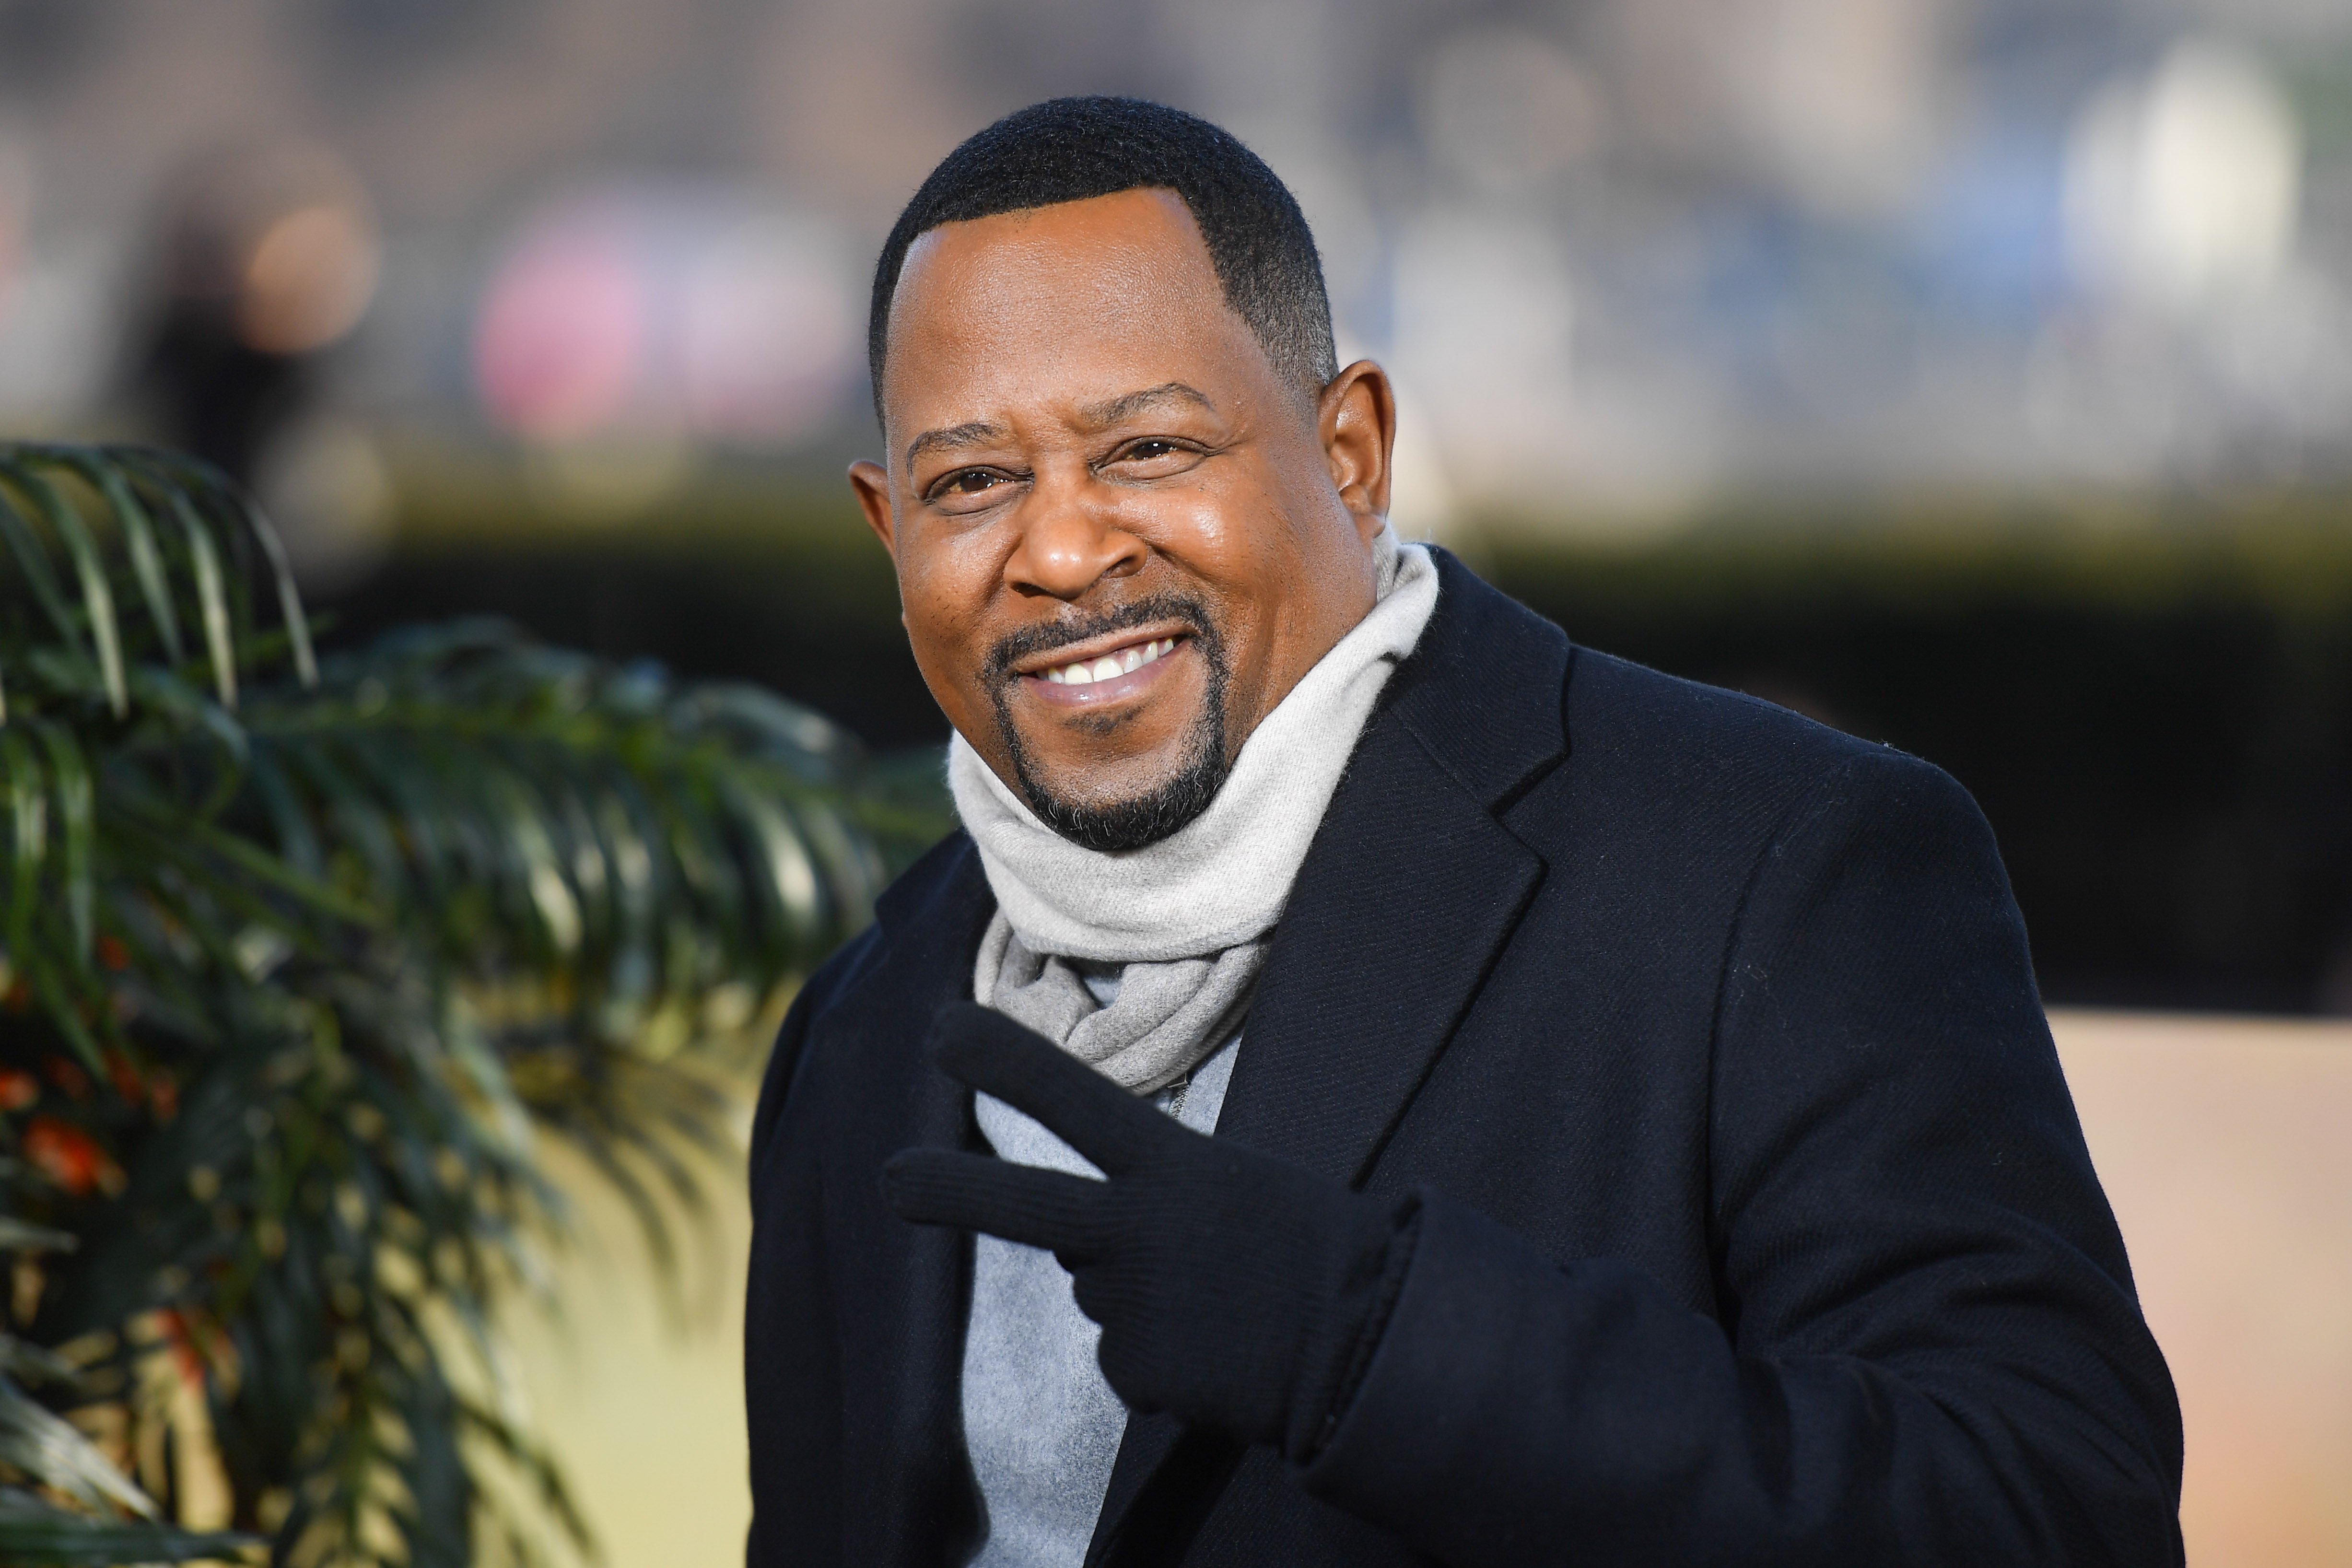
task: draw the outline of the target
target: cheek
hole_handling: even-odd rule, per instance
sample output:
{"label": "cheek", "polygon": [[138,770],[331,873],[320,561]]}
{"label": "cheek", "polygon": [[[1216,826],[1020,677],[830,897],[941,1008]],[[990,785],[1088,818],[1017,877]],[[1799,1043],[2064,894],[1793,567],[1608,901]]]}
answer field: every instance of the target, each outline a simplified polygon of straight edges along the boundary
{"label": "cheek", "polygon": [[1166,555],[1187,575],[1221,599],[1249,601],[1280,590],[1287,525],[1276,503],[1254,475],[1204,477],[1190,486],[1168,486],[1128,498],[1118,510],[1117,524]]}
{"label": "cheek", "polygon": [[1235,685],[1229,695],[1254,711],[1274,668],[1285,663],[1282,647],[1297,597],[1306,586],[1293,525],[1255,475],[1243,475],[1230,481],[1208,482],[1181,490],[1163,489],[1136,500],[1129,527],[1172,560],[1183,580],[1181,586],[1204,597],[1223,642],[1225,666]]}
{"label": "cheek", "polygon": [[925,541],[904,553],[898,574],[903,615],[913,650],[926,679],[936,689],[973,688],[985,651],[984,617],[998,574],[990,569],[983,551],[950,544],[929,544]]}

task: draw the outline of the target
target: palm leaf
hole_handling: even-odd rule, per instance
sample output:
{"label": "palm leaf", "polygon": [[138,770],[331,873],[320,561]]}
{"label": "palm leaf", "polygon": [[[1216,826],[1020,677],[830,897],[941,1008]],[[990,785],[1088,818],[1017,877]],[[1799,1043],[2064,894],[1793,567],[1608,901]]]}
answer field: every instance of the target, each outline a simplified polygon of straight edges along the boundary
{"label": "palm leaf", "polygon": [[[35,1342],[84,1347],[67,1401],[110,1404],[133,1427],[179,1418],[131,1399],[143,1359],[163,1354],[200,1384],[240,1529],[269,1536],[272,1559],[464,1564],[481,1542],[530,1544],[538,1530],[587,1539],[559,1474],[527,1432],[458,1398],[428,1321],[460,1323],[487,1363],[497,1303],[539,1277],[534,1237],[560,1234],[562,1206],[534,1162],[531,1125],[574,1142],[636,1212],[666,1276],[679,1218],[698,1213],[709,1159],[730,1160],[733,1103],[700,1062],[773,1011],[796,980],[866,920],[888,867],[940,826],[936,773],[882,775],[823,718],[754,688],[690,683],[540,646],[509,626],[467,621],[319,657],[277,539],[252,506],[188,458],[128,448],[0,446],[0,783],[11,1027],[0,1031],[0,1186],[17,1245],[79,1243],[42,1256]],[[60,1563],[198,1551],[197,1538],[135,1520],[89,1470],[76,1517],[0,1500],[0,1561],[40,1545]],[[51,1466],[88,1461],[55,1412],[0,1382],[0,1432]],[[503,1466],[537,1503],[536,1522],[502,1512],[480,1470]]]}
{"label": "palm leaf", "polygon": [[[227,1532],[183,1531],[160,1519],[157,1505],[78,1430],[31,1397],[16,1380],[27,1373],[47,1382],[71,1384],[77,1374],[58,1358],[0,1334],[0,1470],[23,1484],[0,1484],[0,1563],[14,1564],[108,1564],[231,1554],[252,1543],[251,1538]],[[0,1221],[0,1248],[71,1247],[73,1237],[7,1217]],[[26,1489],[26,1484],[43,1489],[47,1496]]]}
{"label": "palm leaf", "polygon": [[253,1537],[229,1532],[188,1531],[160,1522],[132,1522],[96,1520],[56,1507],[23,1489],[0,1487],[0,1563],[36,1568],[110,1568],[116,1564],[160,1563],[234,1556],[254,1542]]}
{"label": "palm leaf", "polygon": [[48,476],[34,465],[21,465],[6,474],[8,480],[31,498],[39,515],[64,543],[80,587],[82,619],[95,646],[101,682],[109,703],[119,717],[127,710],[128,700],[121,628],[115,611],[113,593],[99,545],[77,510],[67,502]]}
{"label": "palm leaf", "polygon": [[0,1463],[52,1489],[90,1510],[116,1509],[142,1517],[153,1518],[156,1506],[113,1466],[97,1447],[70,1425],[26,1395],[12,1381],[0,1379]]}

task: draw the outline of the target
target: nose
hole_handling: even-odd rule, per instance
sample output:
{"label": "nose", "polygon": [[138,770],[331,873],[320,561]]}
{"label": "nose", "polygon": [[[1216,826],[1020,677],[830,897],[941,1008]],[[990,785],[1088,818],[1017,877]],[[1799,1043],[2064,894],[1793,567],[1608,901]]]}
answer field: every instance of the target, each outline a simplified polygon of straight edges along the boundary
{"label": "nose", "polygon": [[1085,480],[1055,485],[1043,476],[1023,509],[1021,540],[1005,564],[1005,580],[1018,592],[1075,602],[1105,578],[1128,575],[1141,568],[1147,549],[1139,538],[1119,527],[1113,510],[1087,493],[1093,487]]}

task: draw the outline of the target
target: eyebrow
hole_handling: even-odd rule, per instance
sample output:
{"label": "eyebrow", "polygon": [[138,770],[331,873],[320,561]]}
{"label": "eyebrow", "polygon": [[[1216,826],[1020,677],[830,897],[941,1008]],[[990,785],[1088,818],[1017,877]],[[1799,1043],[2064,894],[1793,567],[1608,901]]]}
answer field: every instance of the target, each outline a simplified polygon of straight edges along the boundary
{"label": "eyebrow", "polygon": [[961,449],[982,445],[1003,437],[1006,433],[1003,426],[983,421],[971,421],[953,426],[927,431],[916,437],[907,448],[905,465],[910,471],[919,458],[932,451]]}
{"label": "eyebrow", "polygon": [[[1216,405],[1205,394],[1182,382],[1171,382],[1119,395],[1106,402],[1086,406],[1077,411],[1085,421],[1097,427],[1114,425],[1167,403],[1187,403],[1214,414]],[[904,464],[909,471],[920,457],[934,452],[957,450],[984,445],[1006,436],[1004,426],[984,421],[974,421],[924,432],[908,443]]]}
{"label": "eyebrow", "polygon": [[1106,402],[1083,408],[1078,412],[1088,422],[1098,426],[1117,424],[1158,405],[1172,402],[1189,403],[1211,413],[1215,412],[1215,405],[1207,395],[1187,384],[1173,381],[1155,386],[1129,393]]}

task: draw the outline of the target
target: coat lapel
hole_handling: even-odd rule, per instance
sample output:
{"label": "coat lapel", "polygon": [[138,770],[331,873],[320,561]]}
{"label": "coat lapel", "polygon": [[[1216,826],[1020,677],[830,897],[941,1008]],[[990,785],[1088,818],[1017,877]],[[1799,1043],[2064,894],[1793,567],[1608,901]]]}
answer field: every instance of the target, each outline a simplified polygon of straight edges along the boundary
{"label": "coat lapel", "polygon": [[[1564,690],[1570,648],[1565,637],[1440,552],[1441,602],[1413,656],[1399,668],[1320,826],[1277,930],[1216,1131],[1351,1185],[1360,1186],[1540,883],[1545,863],[1497,820],[1497,815],[1565,755]],[[1160,1562],[1172,1524],[1197,1525],[1240,1456],[1234,1445],[1159,1415],[1129,1420],[1087,1563]]]}
{"label": "coat lapel", "polygon": [[1317,839],[1276,936],[1257,998],[1251,1008],[1219,1132],[1350,1185],[1360,1184],[1387,1132],[1440,1051],[1541,877],[1542,862],[1439,767],[1403,726],[1391,724],[1368,739]]}

